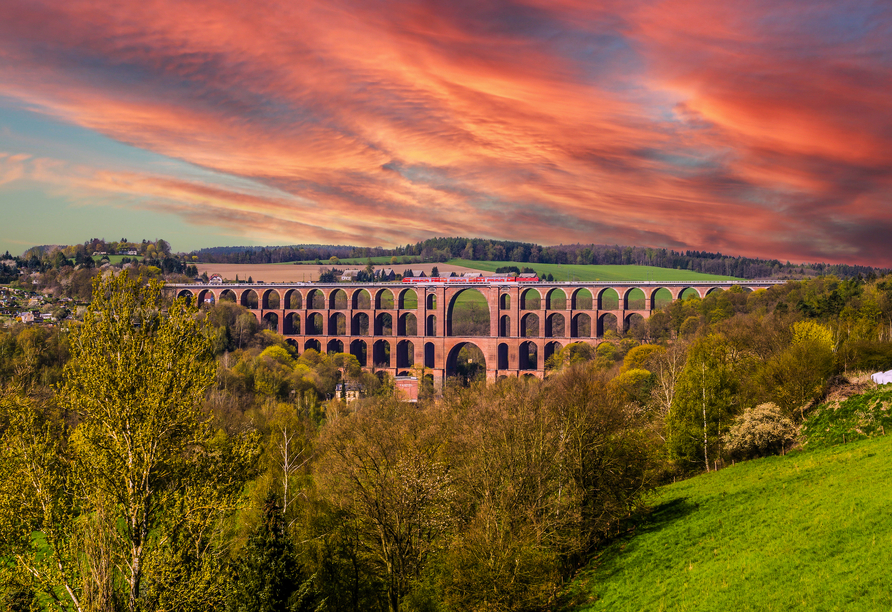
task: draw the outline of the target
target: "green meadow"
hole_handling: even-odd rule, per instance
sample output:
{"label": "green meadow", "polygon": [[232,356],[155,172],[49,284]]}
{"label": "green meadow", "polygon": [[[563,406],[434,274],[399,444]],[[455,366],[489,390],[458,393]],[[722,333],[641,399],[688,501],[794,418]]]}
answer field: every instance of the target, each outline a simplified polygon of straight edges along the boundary
{"label": "green meadow", "polygon": [[888,570],[892,561],[892,437],[882,437],[743,463],[662,488],[652,501],[653,513],[628,536],[610,545],[570,587],[577,603],[568,609],[583,611],[784,611],[788,610],[867,611],[892,609]]}
{"label": "green meadow", "polygon": [[[734,277],[712,275],[692,271],[633,265],[591,265],[537,264],[507,261],[481,261],[458,259],[452,259],[440,265],[460,266],[493,274],[499,267],[516,266],[521,269],[528,267],[534,269],[540,276],[550,274],[558,281],[674,281],[717,280],[741,280]],[[338,266],[351,265],[367,265],[368,258],[339,259]],[[372,257],[372,263],[378,266],[390,266],[390,256]],[[394,265],[401,269],[415,264],[399,263]],[[303,261],[297,263],[310,264],[314,261]]]}
{"label": "green meadow", "polygon": [[464,266],[486,272],[493,272],[500,267],[515,266],[521,269],[528,267],[533,269],[540,275],[552,274],[557,281],[650,281],[729,280],[739,280],[733,277],[712,275],[692,271],[633,265],[589,265],[539,264],[504,261],[475,261],[459,259],[451,259],[448,263],[452,265]]}
{"label": "green meadow", "polygon": [[[122,260],[126,257],[133,261],[142,261],[143,257],[141,256],[112,255],[108,255],[109,263],[114,265],[115,264],[120,264]],[[97,263],[105,256],[92,256],[93,260]]]}

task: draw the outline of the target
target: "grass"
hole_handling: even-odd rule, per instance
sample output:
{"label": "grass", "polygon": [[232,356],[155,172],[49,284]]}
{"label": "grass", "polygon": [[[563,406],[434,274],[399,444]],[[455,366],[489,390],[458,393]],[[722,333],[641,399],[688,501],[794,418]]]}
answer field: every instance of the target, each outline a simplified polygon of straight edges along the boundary
{"label": "grass", "polygon": [[573,609],[591,611],[704,611],[843,610],[848,611],[892,609],[892,593],[888,588],[888,568],[892,559],[892,461],[892,436],[743,463],[663,488],[653,502],[654,512],[630,536],[611,545],[571,586],[571,591],[590,602]]}
{"label": "grass", "polygon": [[[741,280],[734,277],[713,275],[685,270],[679,270],[637,265],[579,265],[539,264],[505,261],[479,261],[459,259],[452,259],[440,265],[460,266],[483,272],[495,273],[497,268],[509,266],[526,267],[533,268],[539,275],[552,274],[557,281],[575,280],[580,281],[678,281],[701,280],[711,281],[718,280]],[[339,259],[338,266],[365,266],[368,258]],[[389,256],[371,257],[375,265],[391,266]],[[392,264],[401,270],[416,264],[399,264]],[[310,264],[314,261],[303,261],[297,263]]]}
{"label": "grass", "polygon": [[546,274],[552,274],[556,281],[576,280],[581,281],[677,281],[700,280],[712,281],[717,280],[739,280],[734,277],[711,275],[685,270],[670,269],[647,266],[625,265],[581,265],[535,264],[504,261],[474,261],[459,259],[451,259],[448,264],[467,267],[494,273],[497,268],[506,266],[529,267],[535,270],[541,277]]}
{"label": "grass", "polygon": [[[114,265],[115,264],[120,264],[123,258],[128,257],[132,261],[142,261],[143,257],[141,256],[114,255],[108,255],[109,263]],[[93,260],[98,264],[104,256],[92,256]]]}
{"label": "grass", "polygon": [[843,401],[828,402],[817,407],[803,424],[802,433],[807,440],[805,446],[810,449],[823,448],[856,440],[885,435],[885,427],[889,425],[889,433],[892,434],[892,385],[883,385],[859,395],[853,396]]}

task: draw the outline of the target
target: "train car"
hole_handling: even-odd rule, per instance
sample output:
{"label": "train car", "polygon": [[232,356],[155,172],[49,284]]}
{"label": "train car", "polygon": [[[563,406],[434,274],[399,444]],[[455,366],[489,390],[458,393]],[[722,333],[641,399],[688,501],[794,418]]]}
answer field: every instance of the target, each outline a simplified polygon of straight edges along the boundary
{"label": "train car", "polygon": [[440,277],[405,277],[402,279],[402,283],[420,283],[427,284],[440,283],[444,283],[447,279]]}
{"label": "train car", "polygon": [[526,283],[535,283],[540,281],[537,275],[517,276],[498,276],[481,277],[406,277],[402,279],[402,283],[411,284],[503,284]]}

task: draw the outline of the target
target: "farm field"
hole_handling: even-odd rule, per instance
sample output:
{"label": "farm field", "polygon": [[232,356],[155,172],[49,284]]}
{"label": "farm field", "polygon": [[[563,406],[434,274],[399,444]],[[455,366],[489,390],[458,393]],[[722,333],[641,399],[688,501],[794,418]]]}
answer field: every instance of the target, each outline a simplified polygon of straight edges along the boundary
{"label": "farm field", "polygon": [[[141,256],[112,255],[109,255],[108,258],[110,264],[120,264],[123,258],[128,257],[132,261],[142,261],[143,257]],[[92,256],[93,260],[98,263],[102,258],[104,256]]]}
{"label": "farm field", "polygon": [[892,437],[887,436],[822,449],[747,462],[663,488],[652,501],[653,514],[629,536],[614,543],[571,586],[581,605],[570,609],[580,611],[710,611],[719,610],[748,611],[809,610],[867,611],[892,609],[892,593],[888,588],[888,568],[892,559],[892,514],[887,510],[892,502],[892,464],[887,460],[892,452]]}
{"label": "farm field", "polygon": [[729,280],[740,280],[733,277],[712,275],[686,270],[679,270],[647,266],[627,265],[583,265],[535,264],[506,261],[474,261],[458,259],[451,259],[448,264],[471,267],[484,272],[494,273],[497,268],[506,266],[529,267],[535,270],[539,275],[552,274],[557,281],[650,281]]}
{"label": "farm field", "polygon": [[[580,281],[648,281],[737,280],[733,277],[709,275],[691,271],[629,265],[620,266],[537,264],[528,264],[506,261],[478,261],[454,259],[444,263],[389,264],[389,257],[372,259],[387,259],[387,264],[376,265],[376,269],[393,267],[399,273],[406,269],[419,269],[430,275],[433,267],[437,267],[440,274],[471,272],[482,272],[486,274],[494,274],[497,268],[505,266],[532,267],[539,275],[552,274],[557,281],[573,280]],[[256,281],[271,282],[312,282],[318,279],[321,270],[331,268],[331,264],[219,264],[197,263],[199,274],[205,272],[209,274],[218,273],[228,280],[252,278]],[[335,268],[365,267],[367,260],[363,259],[354,264],[344,259]]]}
{"label": "farm field", "polygon": [[[196,263],[199,274],[206,272],[210,274],[219,273],[227,280],[235,280],[236,274],[241,281],[251,277],[256,281],[270,282],[312,282],[319,279],[320,270],[333,268],[328,264],[323,265],[307,264],[222,264]],[[400,273],[406,269],[422,269],[428,276],[433,267],[437,266],[440,273],[483,271],[472,268],[456,265],[428,263],[430,264],[412,264],[392,266]],[[365,267],[365,259],[361,266],[353,266],[342,264],[335,266],[339,269],[346,269],[352,267]],[[377,268],[392,267],[388,264]]]}

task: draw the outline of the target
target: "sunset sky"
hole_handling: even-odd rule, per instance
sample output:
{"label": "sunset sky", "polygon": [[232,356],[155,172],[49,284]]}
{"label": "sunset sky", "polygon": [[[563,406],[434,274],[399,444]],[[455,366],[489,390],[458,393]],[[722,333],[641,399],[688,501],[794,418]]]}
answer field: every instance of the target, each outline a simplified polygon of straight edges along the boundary
{"label": "sunset sky", "polygon": [[0,249],[18,253],[35,244],[66,244],[91,238],[168,239],[176,251],[215,245],[324,243],[393,246],[435,236],[474,236],[552,244],[582,242],[692,249],[789,260],[892,266],[892,2],[747,0],[737,2],[620,0],[439,1],[339,0],[172,1],[3,0],[0,25]]}

